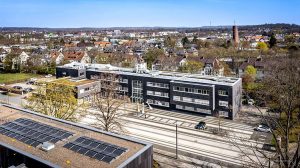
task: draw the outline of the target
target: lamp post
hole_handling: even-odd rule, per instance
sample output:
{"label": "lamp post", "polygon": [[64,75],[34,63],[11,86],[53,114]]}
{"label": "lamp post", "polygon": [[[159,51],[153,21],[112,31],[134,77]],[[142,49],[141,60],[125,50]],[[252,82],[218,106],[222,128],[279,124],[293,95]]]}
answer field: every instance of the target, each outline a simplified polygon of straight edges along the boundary
{"label": "lamp post", "polygon": [[176,120],[176,159],[178,159],[178,125]]}

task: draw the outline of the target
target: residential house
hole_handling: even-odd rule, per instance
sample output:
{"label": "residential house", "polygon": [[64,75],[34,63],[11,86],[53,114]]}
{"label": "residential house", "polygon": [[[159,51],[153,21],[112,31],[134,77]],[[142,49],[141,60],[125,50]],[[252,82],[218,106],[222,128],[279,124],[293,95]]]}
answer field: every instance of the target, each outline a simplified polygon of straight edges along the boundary
{"label": "residential house", "polygon": [[244,74],[246,67],[250,65],[257,69],[257,73],[256,78],[258,79],[262,79],[264,76],[265,72],[266,62],[261,59],[263,58],[259,57],[257,58],[249,58],[244,62],[243,62],[239,68],[239,77],[242,77]]}
{"label": "residential house", "polygon": [[184,57],[180,62],[180,66],[182,66],[188,61],[193,61],[200,62],[204,65],[203,70],[201,73],[203,75],[223,76],[224,76],[224,68],[221,63],[217,58],[213,58],[195,57]]}

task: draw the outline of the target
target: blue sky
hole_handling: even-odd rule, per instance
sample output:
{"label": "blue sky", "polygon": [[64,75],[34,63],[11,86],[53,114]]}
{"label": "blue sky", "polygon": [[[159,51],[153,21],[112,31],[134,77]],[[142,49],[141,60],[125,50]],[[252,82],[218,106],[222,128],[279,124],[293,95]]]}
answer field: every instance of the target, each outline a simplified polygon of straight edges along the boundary
{"label": "blue sky", "polygon": [[266,23],[291,23],[300,24],[300,0],[0,0],[0,26],[3,27],[13,26],[18,27],[102,27],[129,26],[134,27],[151,26],[190,27],[207,26],[211,24],[215,26],[218,25],[231,25],[235,20],[238,25],[263,24]]}

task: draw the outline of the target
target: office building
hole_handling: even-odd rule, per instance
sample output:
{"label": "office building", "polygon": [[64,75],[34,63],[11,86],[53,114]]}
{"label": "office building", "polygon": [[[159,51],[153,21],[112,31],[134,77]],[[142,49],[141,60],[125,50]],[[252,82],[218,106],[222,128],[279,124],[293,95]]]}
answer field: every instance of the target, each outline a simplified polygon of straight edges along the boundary
{"label": "office building", "polygon": [[234,119],[241,107],[242,85],[242,80],[239,78],[226,77],[210,76],[205,76],[197,74],[190,74],[174,72],[168,72],[150,71],[146,69],[146,64],[144,63],[137,64],[135,68],[121,68],[112,66],[108,64],[89,64],[71,63],[56,68],[56,77],[59,78],[69,76],[75,78],[81,78],[95,80],[103,73],[111,73],[119,76],[119,89],[122,93],[128,95],[133,102],[140,102],[146,105],[169,110],[175,110],[184,111],[212,116],[219,115],[229,119]]}

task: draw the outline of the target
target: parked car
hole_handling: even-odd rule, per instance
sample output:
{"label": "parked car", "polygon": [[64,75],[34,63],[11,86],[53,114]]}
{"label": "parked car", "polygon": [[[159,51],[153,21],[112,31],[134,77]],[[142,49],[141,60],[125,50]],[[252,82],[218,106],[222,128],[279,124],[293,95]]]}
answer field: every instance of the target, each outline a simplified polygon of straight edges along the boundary
{"label": "parked car", "polygon": [[30,88],[25,88],[23,91],[26,93],[34,91],[33,90],[33,89],[29,87]]}
{"label": "parked car", "polygon": [[29,85],[34,85],[35,83],[35,81],[29,81],[25,83]]}
{"label": "parked car", "polygon": [[202,129],[202,130],[206,129],[206,123],[202,121],[200,121],[195,127],[195,129]]}
{"label": "parked car", "polygon": [[44,77],[48,78],[53,77],[51,76],[53,75],[49,74]]}
{"label": "parked car", "polygon": [[20,86],[13,86],[14,89],[20,90],[24,89]]}
{"label": "parked car", "polygon": [[266,125],[260,124],[259,126],[255,128],[255,131],[264,132],[270,133],[271,131],[271,129]]}

